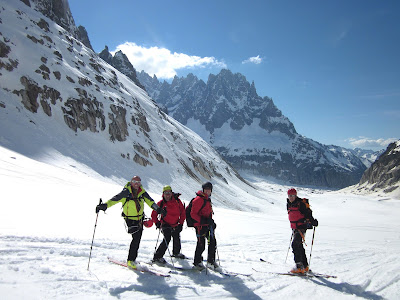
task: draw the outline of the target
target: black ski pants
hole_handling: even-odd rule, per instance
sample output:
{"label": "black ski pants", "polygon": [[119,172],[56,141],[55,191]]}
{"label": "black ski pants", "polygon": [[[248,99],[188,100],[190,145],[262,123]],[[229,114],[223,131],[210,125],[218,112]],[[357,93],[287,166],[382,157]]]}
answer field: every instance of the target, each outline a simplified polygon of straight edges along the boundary
{"label": "black ski pants", "polygon": [[142,220],[137,220],[125,219],[126,223],[128,227],[128,231],[132,236],[132,240],[130,246],[128,257],[129,262],[130,261],[135,261],[137,257],[143,230]]}
{"label": "black ski pants", "polygon": [[197,243],[195,252],[194,263],[195,265],[201,262],[202,262],[202,253],[204,252],[205,248],[205,242],[207,238],[208,248],[208,254],[207,261],[211,263],[215,262],[216,247],[217,245],[214,232],[214,227],[210,230],[209,226],[200,226],[195,228],[196,230]]}
{"label": "black ski pants", "polygon": [[181,246],[180,231],[175,227],[176,228],[172,228],[169,226],[162,226],[160,229],[163,235],[163,239],[161,242],[154,255],[154,259],[157,259],[163,257],[168,247],[171,237],[173,240],[173,252],[172,250],[173,255],[175,255],[179,254],[181,250]]}
{"label": "black ski pants", "polygon": [[307,267],[308,265],[307,259],[303,245],[303,236],[305,239],[306,229],[293,229],[293,233],[292,248],[294,256],[294,260],[297,266],[298,263],[302,263],[304,267]]}

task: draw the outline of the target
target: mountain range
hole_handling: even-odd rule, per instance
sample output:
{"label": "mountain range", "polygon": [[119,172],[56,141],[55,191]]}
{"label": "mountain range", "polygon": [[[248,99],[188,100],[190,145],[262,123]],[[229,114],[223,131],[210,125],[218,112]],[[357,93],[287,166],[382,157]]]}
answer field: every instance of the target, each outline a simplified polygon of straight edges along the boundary
{"label": "mountain range", "polygon": [[[240,171],[248,171],[277,180],[294,184],[334,188],[340,188],[358,183],[364,171],[374,160],[378,154],[371,151],[352,150],[332,145],[326,146],[298,134],[294,126],[275,105],[270,97],[261,97],[257,94],[254,82],[250,84],[241,73],[234,74],[229,70],[223,70],[217,75],[210,74],[207,83],[199,79],[193,74],[180,78],[176,76],[171,83],[159,81],[156,75],[152,77],[143,71],[138,74],[126,55],[119,51],[112,55],[107,47],[99,54],[103,59],[134,80],[138,80],[152,98],[156,101],[163,111],[194,131],[217,150],[232,166]],[[112,59],[117,60],[118,64],[113,63]]]}
{"label": "mountain range", "polygon": [[199,134],[202,138],[208,142],[229,162],[237,169],[247,171],[294,184],[334,188],[341,188],[358,183],[364,171],[374,161],[374,153],[370,151],[351,150],[332,145],[324,145],[298,134],[293,124],[276,106],[271,98],[258,96],[254,83],[249,83],[243,75],[239,73],[234,74],[228,70],[222,70],[218,75],[210,74],[206,83],[192,74],[182,78],[175,77],[171,83],[159,81],[156,76],[151,77],[143,71],[138,74],[138,79],[145,87],[150,96],[170,115]]}
{"label": "mountain range", "polygon": [[[40,0],[8,1],[0,0],[1,39],[0,44],[0,142],[2,146],[38,160],[53,163],[61,156],[73,159],[71,164],[58,167],[85,170],[89,167],[98,173],[90,175],[125,184],[134,174],[139,175],[149,188],[160,189],[160,185],[169,184],[184,195],[192,195],[194,190],[206,181],[212,180],[220,192],[214,199],[216,203],[229,203],[225,196],[237,189],[249,188],[256,192],[213,148],[202,140],[198,135],[163,112],[141,87],[107,63],[74,36],[75,29],[72,17],[64,20],[62,27],[43,14],[42,8],[57,4],[65,6],[57,11],[63,16],[70,16],[67,1],[46,1]],[[53,9],[45,14],[58,20]],[[114,165],[109,165],[110,157],[114,158]],[[187,180],[193,184],[188,185]]]}
{"label": "mountain range", "polygon": [[[3,99],[10,97],[24,105],[16,111],[27,110],[34,114],[42,112],[50,118],[56,116],[55,120],[63,119],[65,124],[78,136],[79,132],[108,133],[111,143],[131,144],[126,151],[121,151],[119,155],[142,166],[152,166],[154,160],[164,163],[169,155],[159,149],[173,145],[177,150],[187,137],[192,140],[193,132],[185,133],[178,143],[174,143],[177,139],[175,132],[187,132],[187,128],[177,123],[174,119],[196,132],[195,139],[198,144],[199,136],[209,143],[217,152],[204,143],[194,145],[190,140],[186,160],[176,157],[185,171],[198,182],[216,176],[228,182],[213,162],[221,162],[222,168],[243,182],[241,176],[234,170],[248,171],[288,183],[333,188],[341,188],[358,182],[365,169],[372,163],[377,154],[330,145],[324,145],[298,134],[294,126],[275,105],[271,98],[258,96],[254,83],[249,83],[243,75],[225,69],[216,75],[210,74],[207,83],[190,74],[184,78],[175,77],[172,83],[162,82],[144,72],[137,73],[131,62],[121,51],[111,55],[107,47],[98,55],[93,52],[86,31],[82,26],[76,27],[67,1],[21,0],[24,6],[41,13],[27,24],[23,24],[21,16],[12,21],[27,31],[28,43],[16,43],[4,33],[4,42],[0,42],[1,51],[2,87]],[[158,131],[172,125],[176,128],[168,132],[173,138],[148,134],[151,130],[148,119],[151,115]],[[20,141],[10,141],[13,133],[7,132],[8,139],[3,135],[1,141],[16,146]],[[2,100],[0,106],[10,115],[9,100]],[[33,66],[36,62],[35,70],[26,68],[29,63],[21,64],[29,57]],[[25,56],[20,56],[24,47],[34,49]],[[60,28],[54,27],[42,14],[59,24]],[[161,138],[170,142],[156,146]],[[217,160],[209,157],[209,153],[219,156]],[[17,10],[17,15],[24,16],[24,10]],[[154,106],[150,111],[144,109],[147,105]],[[224,161],[228,161],[235,169],[230,168]],[[16,36],[10,28],[9,36]],[[39,57],[37,53],[47,53]]]}

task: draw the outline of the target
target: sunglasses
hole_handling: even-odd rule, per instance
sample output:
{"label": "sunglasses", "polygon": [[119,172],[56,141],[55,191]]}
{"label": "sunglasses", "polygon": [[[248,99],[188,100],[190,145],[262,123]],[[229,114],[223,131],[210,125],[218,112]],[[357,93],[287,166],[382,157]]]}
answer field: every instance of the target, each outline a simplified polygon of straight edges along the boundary
{"label": "sunglasses", "polygon": [[132,180],[131,183],[134,184],[141,184],[141,181]]}
{"label": "sunglasses", "polygon": [[173,193],[170,191],[166,191],[165,190],[164,194],[168,195]]}

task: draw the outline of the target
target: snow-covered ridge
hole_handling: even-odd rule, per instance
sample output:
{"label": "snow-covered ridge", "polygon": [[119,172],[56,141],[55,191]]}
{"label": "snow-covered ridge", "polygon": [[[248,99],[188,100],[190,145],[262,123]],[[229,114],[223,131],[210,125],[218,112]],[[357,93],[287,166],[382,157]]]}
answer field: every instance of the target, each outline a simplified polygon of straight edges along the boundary
{"label": "snow-covered ridge", "polygon": [[364,194],[368,193],[380,195],[387,195],[395,198],[400,199],[400,140],[390,144],[387,148],[371,166],[366,170],[361,179],[359,184],[351,187],[347,190],[360,194]]}

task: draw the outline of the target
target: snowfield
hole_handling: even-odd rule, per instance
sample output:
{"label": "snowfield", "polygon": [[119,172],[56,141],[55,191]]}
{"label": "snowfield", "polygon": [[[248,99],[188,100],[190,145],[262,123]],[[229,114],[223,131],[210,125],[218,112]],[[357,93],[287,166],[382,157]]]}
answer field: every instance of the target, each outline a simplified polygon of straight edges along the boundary
{"label": "snowfield", "polygon": [[[0,293],[3,299],[207,299],[215,298],[232,299],[287,299],[291,298],[320,299],[400,299],[400,262],[398,255],[400,248],[399,217],[400,201],[388,198],[379,198],[309,189],[299,189],[299,196],[309,198],[315,216],[321,225],[316,228],[310,267],[316,272],[336,275],[338,278],[302,278],[278,275],[274,272],[284,272],[293,268],[293,256],[290,251],[285,263],[291,233],[285,207],[287,187],[267,182],[260,178],[248,176],[248,180],[252,182],[265,197],[254,198],[254,206],[258,211],[239,211],[215,206],[216,233],[218,244],[218,255],[222,267],[227,270],[252,275],[229,277],[210,272],[204,273],[175,270],[170,277],[163,278],[146,273],[138,273],[108,262],[107,256],[125,261],[131,237],[125,231],[120,209],[116,206],[99,213],[89,271],[88,264],[91,242],[96,218],[95,207],[101,197],[105,201],[121,190],[122,186],[100,176],[88,176],[95,171],[79,172],[71,166],[70,158],[59,156],[59,161],[51,165],[33,160],[4,148],[0,148],[0,172],[2,208],[0,212]],[[149,262],[155,250],[158,232],[154,226],[144,230],[138,261]],[[192,228],[184,228],[182,235],[182,252],[192,259],[173,263],[190,268],[195,248],[195,235]],[[248,196],[247,191],[230,199],[238,205]],[[306,252],[310,254],[312,231],[308,231]],[[161,199],[159,191],[149,191],[155,200]],[[158,267],[165,272],[171,269]],[[171,258],[166,254],[165,258],[170,262]],[[193,195],[198,188],[193,186]],[[190,199],[182,198],[187,204]],[[268,262],[261,262],[261,257]]]}

